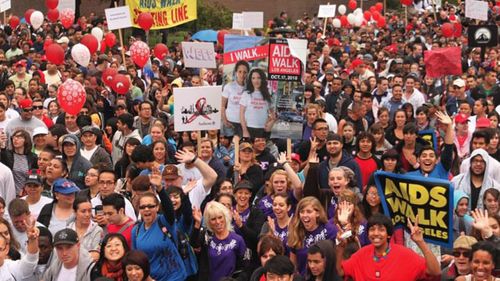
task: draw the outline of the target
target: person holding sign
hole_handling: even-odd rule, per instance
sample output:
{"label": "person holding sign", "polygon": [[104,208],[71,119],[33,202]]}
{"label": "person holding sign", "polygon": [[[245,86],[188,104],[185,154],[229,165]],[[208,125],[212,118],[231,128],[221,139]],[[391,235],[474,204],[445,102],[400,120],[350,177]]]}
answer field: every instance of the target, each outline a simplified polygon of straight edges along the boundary
{"label": "person holding sign", "polygon": [[267,86],[267,80],[266,75],[263,70],[256,68],[250,71],[247,80],[247,88],[240,101],[240,121],[244,138],[247,138],[251,136],[260,136],[264,135],[264,129],[269,117],[274,115],[271,105],[271,95]]}
{"label": "person holding sign", "polygon": [[418,280],[428,276],[436,276],[440,275],[440,267],[439,263],[424,241],[423,236],[423,232],[418,225],[418,217],[417,215],[414,223],[408,222],[408,227],[411,232],[411,238],[418,246],[424,255],[424,259],[412,250],[397,244],[388,244],[393,231],[393,226],[391,219],[381,214],[375,214],[368,220],[368,237],[371,244],[360,249],[347,260],[344,260],[344,251],[346,246],[345,239],[349,232],[339,231],[337,235],[338,244],[336,253],[337,255],[337,267],[338,273],[346,278],[352,278],[352,280]]}
{"label": "person holding sign", "polygon": [[447,127],[444,138],[444,148],[441,154],[440,161],[438,163],[438,158],[434,149],[429,145],[424,146],[417,154],[418,168],[417,170],[407,173],[407,175],[430,177],[447,180],[453,157],[454,130],[453,127],[452,120],[446,112],[436,112],[436,115],[440,123]]}

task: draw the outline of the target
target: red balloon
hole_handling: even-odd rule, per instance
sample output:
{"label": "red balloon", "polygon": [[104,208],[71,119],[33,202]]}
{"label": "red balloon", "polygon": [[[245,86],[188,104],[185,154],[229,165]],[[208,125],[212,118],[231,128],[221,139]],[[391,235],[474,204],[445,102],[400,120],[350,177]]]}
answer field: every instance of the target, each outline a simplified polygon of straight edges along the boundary
{"label": "red balloon", "polygon": [[119,94],[125,95],[129,90],[130,86],[130,81],[127,76],[126,76],[122,74],[116,74],[113,79],[111,83],[111,86],[114,91]]}
{"label": "red balloon", "polygon": [[454,28],[453,24],[449,23],[444,23],[441,28],[443,36],[449,38],[447,37],[452,37],[454,33]]}
{"label": "red balloon", "polygon": [[118,72],[117,69],[108,67],[103,71],[102,78],[103,84],[104,82],[107,86],[112,87],[112,82],[115,76]]}
{"label": "red balloon", "polygon": [[376,7],[375,6],[371,6],[369,9],[369,10],[372,14],[376,11],[377,11]]}
{"label": "red balloon", "polygon": [[105,53],[106,49],[107,45],[106,47],[106,43],[105,40],[102,40],[100,44],[100,51],[101,53]]}
{"label": "red balloon", "polygon": [[458,22],[457,22],[453,24],[454,26],[454,35],[452,36],[457,37],[461,37],[462,33],[462,25]]}
{"label": "red balloon", "polygon": [[349,4],[347,5],[350,10],[355,10],[357,6],[357,2],[355,0],[351,0],[347,3]]}
{"label": "red balloon", "polygon": [[81,39],[80,43],[86,46],[89,50],[91,55],[95,53],[97,51],[98,47],[98,41],[96,37],[91,34],[85,34]]}
{"label": "red balloon", "polygon": [[342,15],[340,18],[342,28],[343,27],[344,27],[348,25],[347,15],[346,17],[346,15]]}
{"label": "red balloon", "polygon": [[383,4],[379,2],[375,4],[375,7],[377,11],[382,12],[383,10]]}
{"label": "red balloon", "polygon": [[454,15],[450,15],[449,18],[450,21],[455,21],[456,20],[456,16]]}
{"label": "red balloon", "polygon": [[45,3],[47,8],[50,9],[56,9],[59,3],[58,2],[60,1],[56,0],[46,0]]}
{"label": "red balloon", "polygon": [[217,37],[217,41],[219,44],[223,46],[224,44],[224,36],[229,33],[227,30],[220,30],[219,32],[218,30]]}
{"label": "red balloon", "polygon": [[74,115],[78,115],[86,100],[86,94],[85,89],[82,84],[77,81],[71,79],[67,79],[63,84],[59,86],[57,93],[57,99],[62,109],[67,113]]}
{"label": "red balloon", "polygon": [[413,4],[413,0],[400,0],[401,4],[407,6],[409,6]]}
{"label": "red balloon", "polygon": [[150,51],[149,47],[145,42],[141,41],[136,41],[131,45],[129,50],[132,61],[140,67],[144,67],[148,61],[150,57]]}
{"label": "red balloon", "polygon": [[378,11],[374,11],[376,12],[372,13],[372,18],[376,21],[378,21],[381,16],[379,12]]}
{"label": "red balloon", "polygon": [[377,21],[377,26],[380,28],[382,28],[386,26],[386,21],[385,17],[382,16],[381,15]]}
{"label": "red balloon", "polygon": [[153,24],[153,18],[150,12],[144,12],[140,14],[137,19],[138,25],[143,29],[147,31],[149,31]]}
{"label": "red balloon", "polygon": [[15,16],[12,16],[9,20],[9,24],[12,29],[14,29],[19,25],[20,21],[19,17]]}
{"label": "red balloon", "polygon": [[62,9],[64,10],[60,11],[60,16],[61,24],[67,29],[68,29],[73,25],[75,18],[75,11],[71,9],[67,8],[68,9]]}
{"label": "red balloon", "polygon": [[105,41],[107,47],[111,48],[112,47],[116,44],[116,37],[114,33],[110,32],[106,34],[105,37],[104,41]]}
{"label": "red balloon", "polygon": [[26,22],[31,25],[30,19],[31,15],[34,11],[37,11],[34,9],[29,9],[25,11],[24,17]]}
{"label": "red balloon", "polygon": [[54,64],[59,65],[64,63],[64,50],[60,45],[56,43],[52,43],[52,44],[48,46],[45,53],[48,61]]}
{"label": "red balloon", "polygon": [[46,51],[49,45],[50,46],[53,42],[54,41],[50,38],[48,38],[44,41],[44,45],[43,49],[46,53]]}
{"label": "red balloon", "polygon": [[163,60],[167,55],[169,51],[168,52],[168,48],[165,44],[159,43],[157,44],[156,44],[153,50],[155,57],[161,60]]}
{"label": "red balloon", "polygon": [[56,9],[49,9],[47,13],[47,17],[51,22],[56,23],[59,18],[59,11]]}
{"label": "red balloon", "polygon": [[371,19],[372,15],[370,11],[365,11],[363,15],[366,20],[369,21]]}

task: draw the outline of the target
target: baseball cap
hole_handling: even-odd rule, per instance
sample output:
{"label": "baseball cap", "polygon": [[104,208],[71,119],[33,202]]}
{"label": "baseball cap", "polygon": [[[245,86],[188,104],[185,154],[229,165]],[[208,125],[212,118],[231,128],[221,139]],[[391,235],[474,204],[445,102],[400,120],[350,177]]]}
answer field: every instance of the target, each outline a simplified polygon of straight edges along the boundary
{"label": "baseball cap", "polygon": [[401,58],[397,58],[393,61],[398,64],[403,64],[403,59]]}
{"label": "baseball cap", "polygon": [[62,178],[58,178],[53,184],[53,191],[56,192],[64,194],[71,194],[79,192],[80,190],[76,185],[75,183],[69,180]]}
{"label": "baseball cap", "polygon": [[69,43],[69,41],[68,37],[64,36],[62,37],[56,41],[58,44],[64,44],[62,43],[67,44]]}
{"label": "baseball cap", "polygon": [[242,142],[239,146],[239,150],[241,151],[247,149],[251,149],[253,152],[253,147],[250,143],[246,142]]}
{"label": "baseball cap", "polygon": [[99,136],[99,131],[96,127],[92,126],[84,126],[81,131],[81,135],[83,135],[85,133],[89,132],[97,136],[98,134]]}
{"label": "baseball cap", "polygon": [[66,244],[67,245],[74,245],[78,243],[79,241],[78,234],[73,230],[69,228],[65,228],[57,232],[54,237],[53,246],[62,245]]}
{"label": "baseball cap", "polygon": [[373,61],[373,56],[370,54],[365,54],[363,57],[364,60]]}
{"label": "baseball cap", "polygon": [[460,88],[465,86],[465,81],[463,79],[457,78],[459,79],[455,79],[453,82],[453,86],[457,86],[460,87]]}
{"label": "baseball cap", "polygon": [[62,144],[66,143],[70,143],[76,145],[77,145],[76,141],[73,137],[69,136],[68,136],[64,137],[64,138],[62,142]]}
{"label": "baseball cap", "polygon": [[22,67],[26,67],[26,62],[25,60],[21,60],[17,62],[13,65],[16,67],[20,66]]}
{"label": "baseball cap", "polygon": [[235,187],[233,192],[235,192],[240,189],[249,189],[247,190],[251,191],[253,190],[253,186],[252,183],[247,180],[241,180]]}
{"label": "baseball cap", "polygon": [[360,59],[355,59],[354,61],[353,59],[351,66],[352,64],[352,68],[355,68],[359,66],[364,64],[364,62]]}
{"label": "baseball cap", "polygon": [[489,119],[485,117],[480,117],[482,118],[478,118],[476,122],[476,128],[489,128],[490,126],[490,121]]}
{"label": "baseball cap", "polygon": [[460,124],[464,123],[469,122],[468,118],[465,114],[459,113],[461,114],[457,114],[454,119],[455,123],[457,124],[461,123]]}
{"label": "baseball cap", "polygon": [[180,175],[177,166],[173,165],[174,164],[170,164],[165,166],[162,175],[163,177],[168,180],[173,180],[177,179]]}
{"label": "baseball cap", "polygon": [[297,164],[301,164],[301,160],[299,154],[295,153],[292,153],[290,157],[292,161],[295,161],[299,163]]}
{"label": "baseball cap", "polygon": [[24,109],[32,107],[32,100],[28,99],[24,99],[20,101],[19,102],[19,108]]}
{"label": "baseball cap", "polygon": [[34,129],[32,136],[34,137],[38,135],[48,135],[48,133],[49,133],[47,128],[43,127],[38,127]]}
{"label": "baseball cap", "polygon": [[341,46],[341,42],[336,38],[333,38],[330,43],[331,43],[331,46]]}
{"label": "baseball cap", "polygon": [[472,246],[473,245],[478,242],[475,237],[465,235],[461,235],[454,241],[453,246],[454,249],[460,249],[458,248],[464,249],[471,250]]}
{"label": "baseball cap", "polygon": [[25,184],[25,185],[30,184],[42,185],[42,180],[39,174],[39,170],[35,169],[31,169],[33,170],[30,170],[26,179]]}

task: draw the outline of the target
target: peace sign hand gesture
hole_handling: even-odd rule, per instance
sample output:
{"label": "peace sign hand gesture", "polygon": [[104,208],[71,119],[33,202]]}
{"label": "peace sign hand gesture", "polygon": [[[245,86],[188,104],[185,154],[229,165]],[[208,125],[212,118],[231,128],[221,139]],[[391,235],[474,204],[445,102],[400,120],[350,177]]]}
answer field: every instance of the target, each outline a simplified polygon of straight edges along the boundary
{"label": "peace sign hand gesture", "polygon": [[414,224],[412,224],[410,219],[408,217],[407,225],[410,230],[411,239],[416,243],[424,242],[422,230],[419,228],[418,223],[418,215],[416,215]]}

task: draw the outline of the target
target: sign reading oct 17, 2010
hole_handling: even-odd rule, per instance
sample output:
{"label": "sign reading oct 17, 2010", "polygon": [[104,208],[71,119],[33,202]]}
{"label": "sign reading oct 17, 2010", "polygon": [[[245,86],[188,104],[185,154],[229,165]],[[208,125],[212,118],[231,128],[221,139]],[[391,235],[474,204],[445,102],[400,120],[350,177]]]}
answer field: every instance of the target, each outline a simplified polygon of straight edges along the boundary
{"label": "sign reading oct 17, 2010", "polygon": [[222,86],[206,86],[202,87],[174,88],[174,128],[176,132],[187,131],[210,130],[220,129],[221,125],[221,118]]}
{"label": "sign reading oct 17, 2010", "polygon": [[384,172],[375,172],[375,180],[385,215],[389,216],[396,227],[406,227],[408,218],[413,222],[418,214],[418,225],[422,229],[425,240],[431,243],[451,248],[453,240],[452,234],[453,202],[453,188],[449,181],[439,179],[416,176],[409,176]]}

